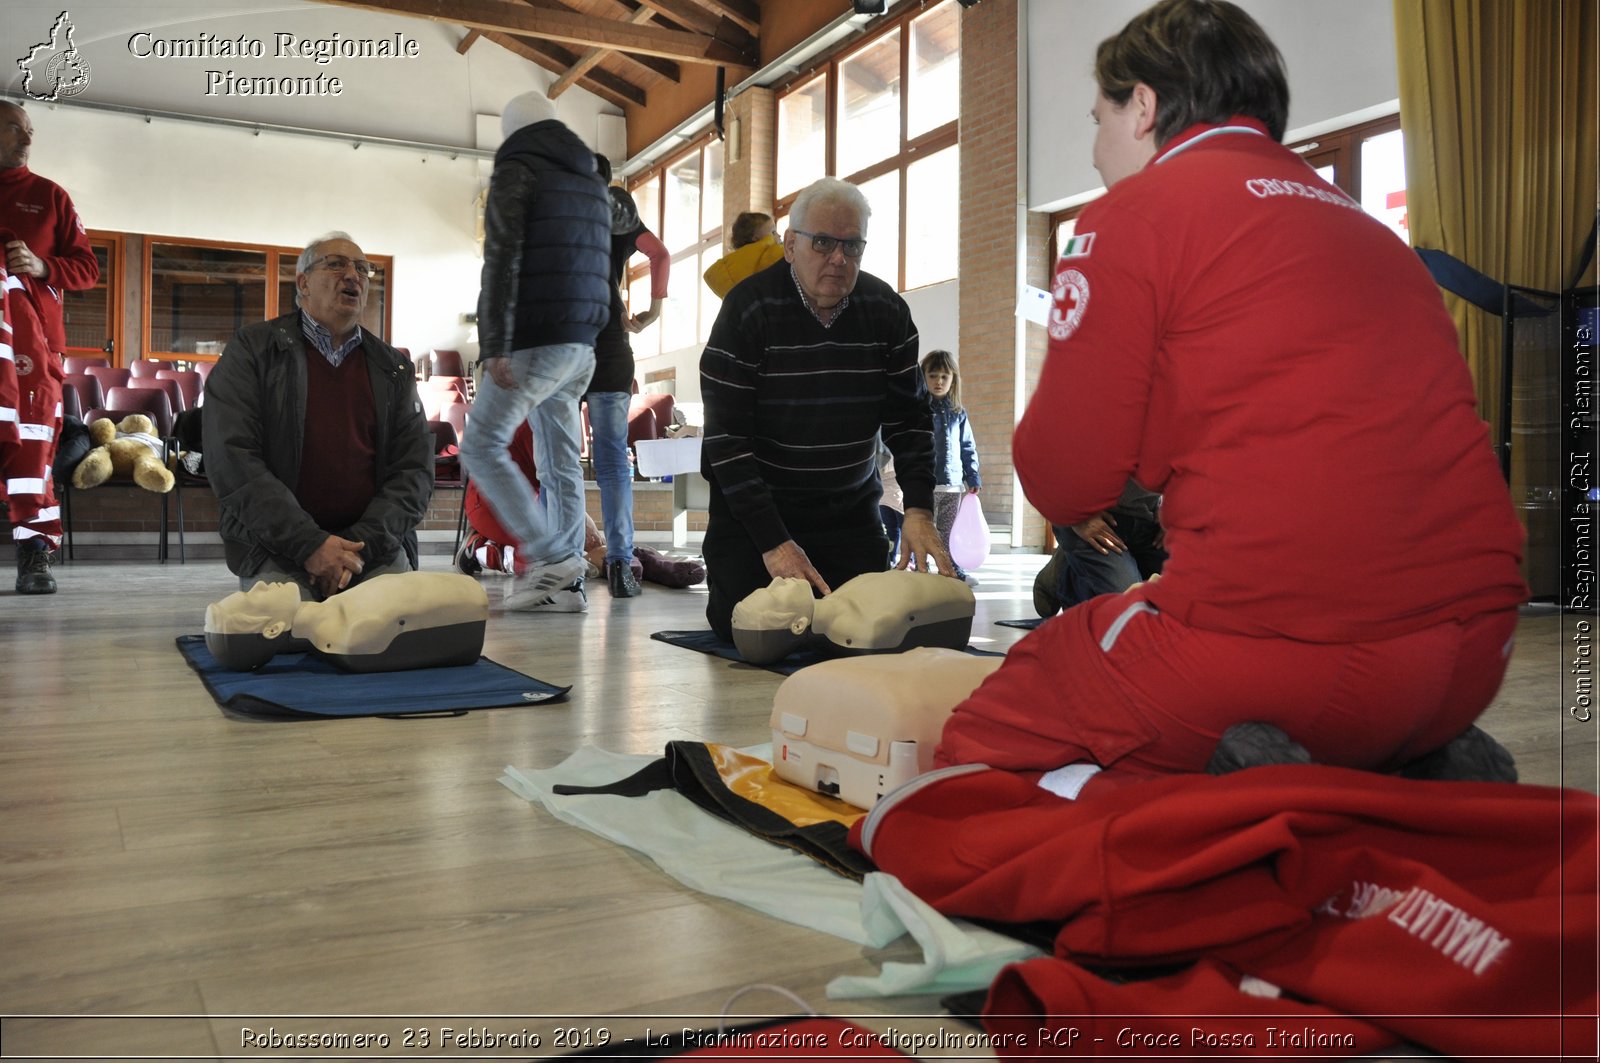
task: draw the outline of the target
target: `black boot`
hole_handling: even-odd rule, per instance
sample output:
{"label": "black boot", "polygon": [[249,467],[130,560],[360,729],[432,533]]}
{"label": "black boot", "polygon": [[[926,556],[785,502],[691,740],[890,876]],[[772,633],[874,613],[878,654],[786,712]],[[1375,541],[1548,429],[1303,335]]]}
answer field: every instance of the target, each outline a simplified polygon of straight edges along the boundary
{"label": "black boot", "polygon": [[1410,779],[1486,782],[1517,782],[1518,776],[1513,756],[1502,744],[1475,725],[1445,745],[1403,766],[1396,774]]}
{"label": "black boot", "polygon": [[1224,732],[1206,768],[1207,774],[1220,775],[1252,767],[1287,764],[1308,764],[1312,761],[1305,748],[1293,740],[1281,728],[1262,722],[1247,722],[1234,725]]}
{"label": "black boot", "polygon": [[641,587],[628,562],[614,560],[606,562],[606,572],[608,589],[613,598],[629,598],[637,596],[641,593]]}
{"label": "black boot", "polygon": [[50,571],[50,551],[44,544],[33,541],[25,541],[17,545],[17,577],[15,587],[17,593],[35,595],[56,593],[57,585]]}

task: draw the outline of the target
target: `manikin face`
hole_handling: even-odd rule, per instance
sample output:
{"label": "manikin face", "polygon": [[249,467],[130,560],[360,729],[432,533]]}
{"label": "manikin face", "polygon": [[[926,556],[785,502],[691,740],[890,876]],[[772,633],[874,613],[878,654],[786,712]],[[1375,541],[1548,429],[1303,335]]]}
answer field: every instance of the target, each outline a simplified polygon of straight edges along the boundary
{"label": "manikin face", "polygon": [[318,245],[315,258],[308,272],[297,275],[296,282],[301,308],[315,320],[337,336],[343,337],[353,329],[364,311],[368,295],[369,278],[355,264],[367,262],[359,247],[349,240],[333,239]]}
{"label": "manikin face", "polygon": [[775,631],[786,629],[797,635],[803,633],[809,626],[813,617],[815,605],[811,587],[805,580],[788,578],[774,580],[769,586],[758,589],[737,604],[733,621],[734,626],[757,631]]}
{"label": "manikin face", "polygon": [[941,367],[929,369],[926,373],[926,381],[929,392],[935,398],[943,398],[949,395],[954,381],[953,374],[946,368]]}
{"label": "manikin face", "polygon": [[204,631],[224,634],[262,634],[273,639],[289,630],[301,603],[298,585],[286,582],[257,582],[251,589],[231,594],[207,607]]}
{"label": "manikin face", "polygon": [[1154,133],[1155,97],[1153,90],[1141,83],[1135,87],[1127,102],[1120,106],[1099,92],[1091,113],[1097,126],[1093,147],[1093,163],[1108,188],[1141,170],[1156,153]]}

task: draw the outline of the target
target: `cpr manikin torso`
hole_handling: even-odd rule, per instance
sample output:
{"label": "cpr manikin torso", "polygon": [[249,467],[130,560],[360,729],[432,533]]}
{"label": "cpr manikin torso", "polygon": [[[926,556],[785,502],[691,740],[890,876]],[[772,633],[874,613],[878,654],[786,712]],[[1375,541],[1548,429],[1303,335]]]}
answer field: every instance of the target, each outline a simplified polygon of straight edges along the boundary
{"label": "cpr manikin torso", "polygon": [[207,607],[204,629],[208,649],[224,668],[253,671],[278,653],[311,650],[347,672],[377,672],[475,663],[481,654],[488,615],[487,595],[479,581],[460,574],[411,572],[377,576],[321,602],[301,601],[296,583],[258,583],[248,591],[237,592]]}
{"label": "cpr manikin torso", "polygon": [[772,663],[800,649],[817,649],[840,654],[895,653],[918,647],[966,648],[976,605],[972,590],[963,582],[945,576],[897,570],[855,576],[821,599],[813,598],[809,584],[801,579],[781,578],[747,596],[734,607],[731,623],[735,645],[746,660],[755,664]]}
{"label": "cpr manikin torso", "polygon": [[771,716],[774,772],[782,779],[870,810],[882,796],[932,767],[945,722],[960,703],[999,667],[1004,659],[941,648],[918,648],[905,653],[854,657],[817,663],[800,669],[779,686]]}

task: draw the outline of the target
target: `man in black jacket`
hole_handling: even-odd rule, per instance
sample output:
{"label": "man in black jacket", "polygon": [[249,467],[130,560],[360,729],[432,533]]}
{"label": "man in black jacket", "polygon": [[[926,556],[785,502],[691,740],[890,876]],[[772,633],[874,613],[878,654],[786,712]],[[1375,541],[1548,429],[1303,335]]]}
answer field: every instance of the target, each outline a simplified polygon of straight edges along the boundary
{"label": "man in black jacket", "polygon": [[[478,313],[480,356],[485,372],[461,455],[467,470],[505,529],[516,537],[517,573],[503,603],[511,610],[585,612],[584,503],[578,403],[595,368],[594,342],[609,316],[610,205],[591,150],[554,115],[554,104],[537,91],[511,99],[501,116],[505,139],[497,154],[485,214],[484,262]],[[538,496],[507,453],[511,437],[524,419],[531,425],[542,485]]]}
{"label": "man in black jacket", "polygon": [[416,569],[416,528],[425,511],[433,486],[431,441],[408,358],[360,327],[373,266],[347,234],[335,231],[309,243],[296,262],[297,311],[239,330],[208,379],[202,413],[206,473],[221,505],[219,529],[229,566],[246,590],[258,580],[297,582],[305,599],[324,599],[373,575]]}

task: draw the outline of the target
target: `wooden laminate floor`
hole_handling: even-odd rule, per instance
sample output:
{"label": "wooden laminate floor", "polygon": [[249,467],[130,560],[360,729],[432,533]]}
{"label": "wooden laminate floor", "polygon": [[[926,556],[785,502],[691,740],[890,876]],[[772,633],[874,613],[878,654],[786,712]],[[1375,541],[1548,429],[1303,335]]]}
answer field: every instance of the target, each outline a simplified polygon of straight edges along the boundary
{"label": "wooden laminate floor", "polygon": [[[768,710],[780,677],[650,641],[650,631],[703,626],[703,592],[648,588],[640,599],[615,602],[597,585],[588,616],[494,615],[485,652],[502,663],[574,689],[566,704],[475,713],[455,719],[266,723],[225,718],[172,646],[175,635],[200,631],[204,607],[235,587],[222,564],[77,563],[57,569],[61,593],[39,599],[0,594],[4,668],[0,689],[0,1046],[6,1059],[35,1055],[290,1058],[360,1054],[243,1047],[242,1030],[384,1032],[389,1055],[522,1058],[564,1053],[557,1026],[632,1032],[685,1025],[669,1015],[717,1015],[732,992],[753,982],[782,985],[820,1011],[859,1016],[872,1029],[957,1030],[929,997],[830,1003],[822,987],[839,973],[871,973],[883,959],[911,957],[903,944],[878,953],[683,889],[633,853],[558,822],[496,782],[503,766],[552,767],[585,742],[624,753],[658,753],[671,738],[750,744],[768,739]],[[1524,618],[1507,682],[1484,724],[1517,754],[1524,781],[1595,789],[1595,728],[1569,719],[1562,701],[1563,625],[1555,614]],[[983,568],[975,634],[1002,650],[1026,633],[991,621],[1032,615],[1029,586],[1042,557],[1006,554]],[[540,1049],[439,1047],[440,1027],[540,1034]],[[734,1015],[788,1014],[788,1001],[759,993],[739,1000]],[[404,1030],[429,1030],[430,1050],[403,1048]],[[923,1056],[976,1054],[957,1047]],[[289,1019],[296,1014],[369,1018]]]}

